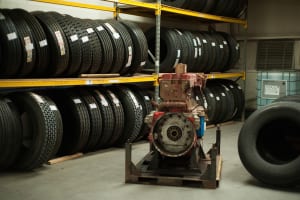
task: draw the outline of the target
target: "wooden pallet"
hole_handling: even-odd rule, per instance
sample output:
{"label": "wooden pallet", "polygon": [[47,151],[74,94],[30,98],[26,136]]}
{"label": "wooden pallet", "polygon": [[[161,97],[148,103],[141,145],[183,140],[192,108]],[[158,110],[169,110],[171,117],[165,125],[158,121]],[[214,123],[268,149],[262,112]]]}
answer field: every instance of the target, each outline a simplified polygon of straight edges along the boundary
{"label": "wooden pallet", "polygon": [[131,156],[132,144],[126,144],[126,156],[125,160],[126,164],[125,175],[125,183],[149,184],[160,185],[177,186],[198,187],[214,189],[218,187],[221,176],[222,162],[221,156],[218,153],[218,148],[213,148],[209,151],[211,159],[202,161],[204,166],[207,166],[205,171],[200,172],[200,170],[177,170],[173,169],[161,170],[154,170],[149,169],[149,164],[153,156],[153,152],[151,151],[136,165],[131,162]]}

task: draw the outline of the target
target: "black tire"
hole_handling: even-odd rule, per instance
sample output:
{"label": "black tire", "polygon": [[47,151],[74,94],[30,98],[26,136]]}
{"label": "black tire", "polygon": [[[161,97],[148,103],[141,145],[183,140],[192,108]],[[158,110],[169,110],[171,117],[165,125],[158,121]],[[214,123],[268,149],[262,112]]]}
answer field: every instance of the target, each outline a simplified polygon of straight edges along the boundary
{"label": "black tire", "polygon": [[110,141],[108,142],[108,146],[113,146],[120,137],[121,137],[125,124],[124,110],[122,105],[119,99],[113,92],[106,88],[98,87],[100,88],[97,88],[106,98],[107,99],[110,106],[112,108],[114,117],[115,123]]}
{"label": "black tire", "polygon": [[[135,85],[132,85],[128,86],[135,94],[138,99],[139,102],[142,106],[143,116],[143,120],[153,109],[154,111],[154,109],[151,102],[151,98],[149,94],[141,88]],[[145,123],[143,122],[139,135],[136,137],[134,141],[138,141],[144,138],[149,134],[150,130],[149,126]],[[133,139],[128,139],[131,140]]]}
{"label": "black tire", "polygon": [[131,90],[126,87],[122,86],[111,86],[113,87],[109,87],[117,96],[121,102],[123,106],[125,115],[125,122],[126,126],[124,128],[122,135],[118,141],[117,140],[116,144],[121,146],[125,144],[123,143],[129,142],[133,142],[138,136],[140,132],[143,122],[143,115],[142,106],[139,102],[137,97],[136,96]]}
{"label": "black tire", "polygon": [[55,117],[56,123],[56,133],[57,135],[54,148],[51,154],[50,158],[55,157],[61,145],[63,136],[63,124],[62,117],[60,111],[59,111],[57,106],[53,100],[47,96],[43,95],[43,99],[44,97],[45,99],[50,106],[50,108],[53,113]]}
{"label": "black tire", "polygon": [[68,68],[69,56],[69,49],[67,40],[63,32],[63,31],[55,19],[49,14],[41,12],[33,12],[32,14],[36,17],[42,26],[47,36],[48,43],[50,48],[50,60],[49,67],[45,73],[49,76],[62,76]]}
{"label": "black tire", "polygon": [[73,91],[71,90],[60,90],[54,91],[49,93],[50,98],[55,102],[57,106],[61,113],[63,122],[63,137],[61,145],[58,151],[58,155],[65,155],[77,153],[82,151],[87,143],[89,138],[90,128],[90,120],[88,111],[84,103],[82,98]]}
{"label": "black tire", "polygon": [[224,60],[225,62],[226,51],[228,49],[224,49],[223,38],[217,33],[211,33],[211,36],[215,39],[216,45],[216,56],[214,65],[213,70],[215,72],[222,72],[225,65]]}
{"label": "black tire", "polygon": [[222,32],[219,32],[226,40],[228,44],[229,48],[229,57],[228,61],[223,69],[225,71],[226,71],[233,68],[239,59],[240,55],[240,46],[238,42],[230,35],[226,33]]}
{"label": "black tire", "polygon": [[5,11],[2,11],[9,15],[15,25],[15,26],[17,30],[17,34],[21,44],[22,52],[22,60],[20,69],[17,76],[20,77],[28,77],[33,71],[35,66],[36,56],[36,52],[33,35],[31,30],[24,18],[17,13],[14,12],[14,10],[9,10]]}
{"label": "black tire", "polygon": [[[179,42],[178,43],[178,38],[176,34],[172,30],[165,28],[161,28],[160,57],[160,72],[173,72],[174,70],[174,66],[179,63],[179,62],[181,58],[181,46]],[[145,33],[147,39],[149,51],[155,56],[155,28],[152,28]],[[145,68],[150,69],[154,69],[154,62],[151,57],[152,56],[148,56],[147,63],[145,67]]]}
{"label": "black tire", "polygon": [[[82,22],[85,26],[85,30],[87,33],[90,40],[89,42],[91,46],[92,54],[92,59],[91,66],[88,72],[88,73],[92,74],[99,73],[101,70],[101,66],[103,54],[101,44],[97,34],[94,29],[93,26],[90,21],[92,20],[81,20]],[[79,18],[78,20],[80,20]]]}
{"label": "black tire", "polygon": [[46,75],[45,73],[46,73],[48,67],[49,61],[49,47],[46,35],[42,27],[36,18],[28,12],[22,9],[15,9],[12,11],[21,17],[26,21],[32,32],[34,41],[34,47],[36,50],[36,60],[34,68],[34,72],[33,70],[32,75],[34,77],[42,77]]}
{"label": "black tire", "polygon": [[3,170],[10,168],[15,162],[20,152],[21,146],[22,136],[21,121],[20,116],[17,110],[15,105],[11,100],[7,99],[2,99],[1,97],[0,102],[0,157],[0,171]]}
{"label": "black tire", "polygon": [[242,128],[239,135],[238,144],[239,155],[243,164],[250,174],[264,183],[277,186],[287,186],[295,184],[299,184],[300,178],[300,152],[299,148],[300,110],[300,104],[297,102],[277,102],[266,106],[261,109],[256,111],[247,119]]}
{"label": "black tire", "polygon": [[96,146],[97,149],[110,147],[110,146],[113,136],[115,124],[115,120],[113,110],[111,106],[108,101],[107,97],[103,94],[97,89],[93,89],[92,91],[91,89],[91,94],[93,95],[97,102],[101,112],[102,118],[102,135]]}
{"label": "black tire", "polygon": [[21,56],[22,52],[20,40],[18,38],[17,34],[17,30],[15,26],[10,17],[1,10],[0,13],[1,20],[0,21],[0,53],[1,51],[0,60],[0,77],[3,78],[8,78],[15,77],[20,68],[21,64]]}
{"label": "black tire", "polygon": [[188,9],[200,12],[201,11],[203,10],[206,4],[206,1],[208,0],[190,0],[189,2]]}
{"label": "black tire", "polygon": [[68,15],[65,16],[65,17],[73,21],[74,27],[78,35],[81,45],[81,60],[80,67],[76,74],[85,74],[89,73],[90,67],[91,69],[92,61],[93,57],[92,46],[90,43],[90,39],[88,33],[84,27],[86,27],[85,26],[80,19],[74,18]]}
{"label": "black tire", "polygon": [[102,126],[103,128],[102,121],[102,115],[100,109],[96,100],[93,96],[88,90],[81,88],[79,90],[78,88],[78,93],[83,100],[88,111],[90,120],[90,131],[88,140],[83,150],[86,151],[91,151],[96,150],[97,143],[98,143],[102,135]]}
{"label": "black tire", "polygon": [[143,32],[139,26],[131,22],[127,21],[120,21],[126,28],[129,33],[131,36],[133,42],[134,52],[132,59],[132,62],[128,69],[127,74],[131,75],[135,73],[141,72],[146,63],[148,47],[147,40]]}
{"label": "black tire", "polygon": [[58,13],[54,12],[50,12],[49,14],[57,21],[64,33],[68,43],[69,51],[69,58],[68,69],[63,73],[67,76],[74,76],[79,71],[82,58],[81,57],[82,52],[81,51],[81,43],[79,39],[78,35],[74,27],[73,20]]}
{"label": "black tire", "polygon": [[218,36],[220,43],[220,45],[219,43],[221,49],[222,49],[223,54],[223,58],[220,64],[220,67],[218,69],[219,71],[224,72],[226,70],[227,64],[230,58],[230,51],[229,46],[227,41],[223,36],[223,35],[217,32],[215,32],[217,38]]}
{"label": "black tire", "polygon": [[204,87],[203,93],[207,102],[207,110],[208,124],[213,124],[217,121],[216,120],[218,114],[219,106],[220,105],[217,101],[216,97],[214,93],[210,88],[206,87],[205,89]]}
{"label": "black tire", "polygon": [[185,31],[183,32],[186,42],[186,43],[188,47],[188,60],[186,64],[187,64],[188,72],[194,72],[194,69],[197,68],[197,61],[199,53],[198,52],[198,44],[196,39],[194,35],[189,31]]}
{"label": "black tire", "polygon": [[202,12],[207,13],[211,13],[215,7],[217,2],[217,0],[206,0],[206,4],[205,5],[201,11]]}
{"label": "black tire", "polygon": [[11,95],[10,98],[16,105],[21,116],[23,135],[21,151],[17,160],[14,167],[18,169],[25,170],[31,170],[40,166],[47,161],[48,161],[52,154],[55,144],[57,137],[56,127],[57,127],[54,113],[52,111],[47,101],[41,96],[31,92],[26,93],[19,93]]}
{"label": "black tire", "polygon": [[[208,55],[208,60],[205,66],[204,72],[207,73],[212,72],[214,69],[216,61],[218,55],[217,54],[217,43],[215,39],[209,34],[211,33],[205,32],[200,33],[203,35],[204,39],[202,40],[205,46],[206,43],[207,47],[207,52],[206,52]],[[206,41],[207,43],[204,42]]]}
{"label": "black tire", "polygon": [[108,73],[111,69],[113,63],[114,55],[114,50],[112,42],[108,33],[104,27],[103,26],[103,22],[100,20],[94,20],[90,22],[94,28],[94,29],[96,32],[100,41],[103,54],[102,60],[101,67],[100,71],[97,73],[104,73],[102,74]]}
{"label": "black tire", "polygon": [[185,9],[187,8],[189,4],[189,0],[162,0],[162,4],[168,5],[171,6]]}
{"label": "black tire", "polygon": [[127,74],[130,66],[131,66],[132,62],[132,58],[134,54],[135,54],[132,40],[130,35],[125,26],[121,23],[115,20],[110,20],[106,22],[108,22],[119,32],[123,42],[124,50],[124,56],[122,66],[120,70],[119,71],[120,74],[123,75]]}
{"label": "black tire", "polygon": [[206,67],[209,60],[209,55],[211,46],[208,43],[205,37],[201,33],[197,32],[198,33],[192,33],[195,35],[196,41],[198,45],[198,58],[196,64],[197,62],[196,66],[193,69],[194,72],[205,72],[207,71]]}
{"label": "black tire", "polygon": [[110,69],[109,73],[119,73],[122,68],[125,55],[125,49],[123,41],[121,36],[119,32],[108,22],[104,22],[103,25],[103,26],[108,33],[110,38],[113,45],[114,53],[114,57],[113,61],[112,66]]}

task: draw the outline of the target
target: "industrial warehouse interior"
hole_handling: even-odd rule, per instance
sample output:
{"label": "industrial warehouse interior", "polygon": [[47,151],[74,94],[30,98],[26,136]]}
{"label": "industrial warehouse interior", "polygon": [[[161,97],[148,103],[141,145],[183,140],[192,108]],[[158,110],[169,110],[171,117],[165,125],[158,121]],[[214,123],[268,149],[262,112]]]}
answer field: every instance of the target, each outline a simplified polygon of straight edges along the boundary
{"label": "industrial warehouse interior", "polygon": [[300,190],[300,69],[299,50],[300,28],[296,25],[299,17],[300,2],[296,0],[222,0],[0,0],[0,200],[121,199],[229,199],[248,199],[299,200]]}

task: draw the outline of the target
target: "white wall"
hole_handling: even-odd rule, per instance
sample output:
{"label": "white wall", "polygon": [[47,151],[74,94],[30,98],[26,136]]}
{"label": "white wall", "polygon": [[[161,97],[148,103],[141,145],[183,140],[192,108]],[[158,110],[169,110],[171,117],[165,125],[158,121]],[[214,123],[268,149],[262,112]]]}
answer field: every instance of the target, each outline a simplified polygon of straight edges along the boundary
{"label": "white wall", "polygon": [[236,37],[242,40],[247,39],[246,57],[243,52],[244,48],[244,43],[245,42],[241,41],[242,56],[238,66],[242,69],[244,68],[244,63],[246,62],[247,71],[246,92],[246,102],[248,108],[256,108],[256,73],[255,69],[256,59],[256,53],[257,41],[261,39],[291,38],[300,38],[300,28],[299,24],[300,16],[300,0],[249,0],[248,15],[248,29],[245,30],[243,27],[234,25],[234,33]]}

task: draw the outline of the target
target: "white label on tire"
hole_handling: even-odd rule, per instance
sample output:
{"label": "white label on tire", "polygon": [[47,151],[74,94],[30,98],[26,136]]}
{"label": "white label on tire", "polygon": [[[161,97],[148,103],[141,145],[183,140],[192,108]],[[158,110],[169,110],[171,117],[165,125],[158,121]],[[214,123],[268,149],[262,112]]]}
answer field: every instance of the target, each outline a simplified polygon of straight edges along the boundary
{"label": "white label on tire", "polygon": [[119,39],[120,38],[120,34],[108,23],[105,23],[105,24],[110,30],[113,34],[113,36],[115,39]]}
{"label": "white label on tire", "polygon": [[7,34],[7,37],[9,41],[16,39],[17,39],[17,36],[16,32],[14,32]]}
{"label": "white label on tire", "polygon": [[106,107],[108,106],[108,103],[105,98],[102,94],[99,94],[99,95],[101,99],[101,104]]}
{"label": "white label on tire", "polygon": [[96,27],[96,28],[99,32],[104,30],[103,26],[99,25],[101,26]]}
{"label": "white label on tire", "polygon": [[210,98],[211,97],[214,97],[213,93],[209,93]]}
{"label": "white label on tire", "polygon": [[74,42],[78,40],[79,39],[77,34],[70,36],[71,41]]}
{"label": "white label on tire", "polygon": [[55,105],[50,105],[50,110],[55,111],[59,110],[58,109]]}
{"label": "white label on tire", "polygon": [[148,96],[144,96],[144,99],[148,101],[150,100],[150,97]]}
{"label": "white label on tire", "polygon": [[73,99],[73,101],[75,104],[79,104],[83,102],[79,99]]}
{"label": "white label on tire", "polygon": [[224,47],[221,43],[220,45],[220,49],[223,49]]}
{"label": "white label on tire", "polygon": [[120,102],[118,99],[112,92],[108,91],[108,92],[112,98],[113,100],[113,102],[118,108],[120,105],[119,106]]}
{"label": "white label on tire", "polygon": [[197,102],[199,99],[199,97],[197,95],[196,98]]}
{"label": "white label on tire", "polygon": [[228,44],[227,41],[224,40],[223,42],[226,46]]}
{"label": "white label on tire", "polygon": [[175,29],[178,34],[182,36],[182,32],[177,29]]}
{"label": "white label on tire", "polygon": [[207,109],[208,107],[208,105],[206,101],[204,103],[204,108]]}
{"label": "white label on tire", "polygon": [[235,87],[233,85],[229,85],[229,87],[233,89]]}
{"label": "white label on tire", "polygon": [[140,64],[140,66],[144,66],[146,63],[146,61],[142,61]]}
{"label": "white label on tire", "polygon": [[125,67],[127,67],[131,66],[132,62],[132,46],[128,46],[128,50],[129,54],[128,57],[128,61]]}
{"label": "white label on tire", "polygon": [[243,90],[242,89],[239,85],[238,88],[239,90]]}
{"label": "white label on tire", "polygon": [[60,31],[56,31],[55,34],[58,41],[58,42],[60,49],[60,54],[61,56],[65,55],[66,51],[65,52],[65,47],[62,35]]}
{"label": "white label on tire", "polygon": [[205,39],[201,40],[204,42],[202,43],[207,43],[207,40]]}
{"label": "white label on tire", "polygon": [[194,53],[195,51],[194,56],[194,58],[197,58],[198,56],[198,51],[197,50],[199,49],[195,48]]}
{"label": "white label on tire", "polygon": [[31,96],[39,103],[45,103],[44,99],[39,95],[35,94],[36,93],[31,93]]}
{"label": "white label on tire", "polygon": [[197,42],[196,39],[193,39],[194,46],[196,47],[197,46]]}
{"label": "white label on tire", "polygon": [[181,50],[177,50],[177,58],[180,58],[181,54]]}
{"label": "white label on tire", "polygon": [[81,39],[83,44],[84,43],[85,43],[89,41],[89,37],[87,36],[83,36]]}
{"label": "white label on tire", "polygon": [[218,101],[220,101],[220,97],[217,96],[216,99]]}
{"label": "white label on tire", "polygon": [[90,28],[86,29],[88,34],[94,33],[94,32],[93,28]]}
{"label": "white label on tire", "polygon": [[222,92],[221,95],[225,97],[226,96],[225,93]]}
{"label": "white label on tire", "polygon": [[31,39],[28,35],[27,37],[22,38],[24,39],[26,53],[27,55],[26,62],[28,63],[32,62],[33,55],[33,51],[32,51],[34,47],[32,41],[31,43]]}
{"label": "white label on tire", "polygon": [[215,44],[217,43],[213,42],[210,44],[214,47],[217,45]]}
{"label": "white label on tire", "polygon": [[90,104],[89,105],[90,109],[96,109],[97,107],[98,106],[94,103]]}
{"label": "white label on tire", "polygon": [[240,47],[238,43],[235,48],[237,49],[235,50],[239,50],[239,46]]}
{"label": "white label on tire", "polygon": [[199,46],[203,46],[202,45],[201,41],[199,37],[196,37],[196,39],[198,43]]}
{"label": "white label on tire", "polygon": [[5,16],[0,12],[0,20],[5,20]]}
{"label": "white label on tire", "polygon": [[198,50],[199,57],[201,57],[202,53],[202,49],[200,47]]}
{"label": "white label on tire", "polygon": [[47,46],[48,44],[47,40],[45,39],[40,41],[39,40],[39,45],[41,48]]}

